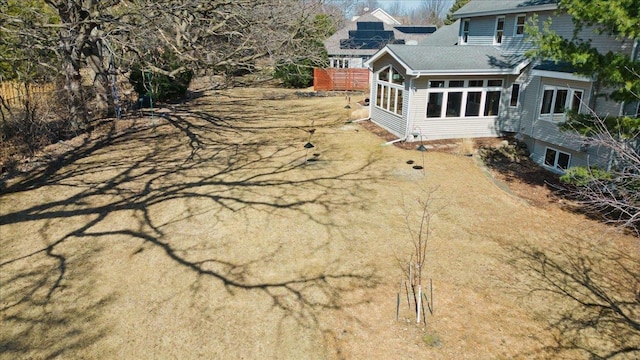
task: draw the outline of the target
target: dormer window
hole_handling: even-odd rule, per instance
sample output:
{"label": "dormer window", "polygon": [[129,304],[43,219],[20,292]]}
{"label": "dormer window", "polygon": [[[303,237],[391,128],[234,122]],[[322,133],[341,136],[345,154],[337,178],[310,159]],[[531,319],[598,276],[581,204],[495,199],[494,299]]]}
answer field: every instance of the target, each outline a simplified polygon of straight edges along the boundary
{"label": "dormer window", "polygon": [[463,21],[462,19],[461,34],[460,43],[462,44],[466,44],[468,43],[469,31],[470,23],[470,19],[464,19]]}
{"label": "dormer window", "polygon": [[494,37],[494,45],[499,45],[502,43],[504,32],[505,18],[504,16],[500,16],[496,18],[496,25]]}
{"label": "dormer window", "polygon": [[516,37],[520,37],[524,36],[526,17],[526,15],[518,15],[516,18],[515,24],[514,35]]}

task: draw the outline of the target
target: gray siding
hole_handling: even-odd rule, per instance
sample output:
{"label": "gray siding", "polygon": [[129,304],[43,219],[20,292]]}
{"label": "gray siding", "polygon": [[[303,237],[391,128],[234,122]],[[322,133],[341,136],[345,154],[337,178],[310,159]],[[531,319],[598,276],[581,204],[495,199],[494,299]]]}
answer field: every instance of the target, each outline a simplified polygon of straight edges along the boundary
{"label": "gray siding", "polygon": [[584,140],[579,134],[573,131],[561,131],[557,123],[541,120],[536,122],[533,131],[532,136],[536,139],[572,150],[580,150]]}
{"label": "gray siding", "polygon": [[568,149],[579,150],[583,142],[583,138],[576,133],[568,131],[561,131],[558,127],[558,123],[549,120],[539,119],[539,114],[541,105],[543,89],[545,85],[557,86],[583,90],[583,99],[587,104],[589,101],[591,84],[583,82],[542,77],[535,76],[527,88],[527,107],[530,112],[523,123],[525,134],[537,139]]}
{"label": "gray siding", "polygon": [[468,40],[467,45],[493,45],[493,41],[495,29],[495,17],[477,17],[470,20],[469,29],[469,36]]}
{"label": "gray siding", "polygon": [[[404,67],[402,66],[390,56],[387,55],[375,62],[371,82],[371,95],[370,116],[372,121],[400,138],[404,139],[407,125],[407,115],[409,111],[409,100],[410,94],[409,87],[410,81],[406,76]],[[405,78],[405,88],[403,100],[403,116],[387,111],[376,106],[377,98],[377,73],[389,65],[393,66],[396,70],[402,73]]]}
{"label": "gray siding", "polygon": [[[594,109],[596,113],[600,116],[619,116],[621,112],[622,108],[622,104],[609,99],[603,96],[597,96],[593,104]],[[608,90],[604,92],[609,92]]]}
{"label": "gray siding", "polygon": [[547,148],[552,148],[567,153],[571,155],[569,166],[574,167],[579,166],[583,167],[590,166],[597,166],[606,169],[607,163],[608,152],[602,149],[590,148],[584,148],[577,150],[561,147],[556,144],[526,137],[523,140],[527,145],[531,152],[531,159],[537,163],[544,166],[545,155]]}
{"label": "gray siding", "polygon": [[[600,53],[605,53],[609,51],[620,52],[630,55],[633,47],[633,41],[627,39],[618,41],[615,37],[603,34],[597,34],[593,31],[594,27],[586,27],[578,33],[578,37],[591,43]],[[527,36],[516,36],[515,31],[515,22],[518,15],[526,14],[527,18],[527,22],[533,17],[533,13],[523,13],[521,14],[509,14],[505,16],[505,24],[502,44],[499,46],[507,53],[520,54],[532,48],[532,44],[527,38]],[[468,45],[493,45],[496,22],[496,16],[484,16],[480,17],[470,18],[469,36]],[[571,16],[567,14],[557,15],[550,11],[537,13],[541,30],[544,24],[550,17],[552,21],[550,29],[560,35],[568,39],[574,38],[574,26]]]}
{"label": "gray siding", "polygon": [[512,94],[512,85],[518,78],[514,76],[507,77],[505,82],[506,84],[502,99],[502,111],[499,123],[499,130],[506,132],[515,132],[519,131],[520,123],[520,119],[522,111],[522,88],[523,84],[519,81],[520,87],[520,97],[516,107],[511,107],[510,102]]}
{"label": "gray siding", "polygon": [[520,123],[519,132],[531,136],[534,122],[536,118],[536,107],[539,102],[540,86],[540,78],[531,76],[531,67],[528,67],[520,76],[517,80],[522,82],[520,101],[521,105]]}
{"label": "gray siding", "polygon": [[[429,80],[445,80],[468,79],[468,77],[422,77],[413,81],[413,85],[417,91],[411,91],[411,107],[408,115],[410,120],[409,127],[409,132],[415,129],[421,130],[424,140],[430,140],[464,138],[495,137],[500,135],[502,126],[501,123],[506,115],[506,105],[508,105],[508,91],[503,91],[501,98],[501,103],[498,117],[449,118],[426,118],[427,94],[427,85]],[[501,78],[507,83],[506,77],[491,77],[492,79]],[[473,77],[473,79],[481,79],[484,77]],[[415,139],[409,138],[409,142]]]}

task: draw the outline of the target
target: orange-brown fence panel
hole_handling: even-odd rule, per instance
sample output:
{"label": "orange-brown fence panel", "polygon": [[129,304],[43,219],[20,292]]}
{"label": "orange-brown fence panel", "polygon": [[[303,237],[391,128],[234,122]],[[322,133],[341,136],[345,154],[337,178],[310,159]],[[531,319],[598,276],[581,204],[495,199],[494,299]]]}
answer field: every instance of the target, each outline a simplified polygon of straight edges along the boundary
{"label": "orange-brown fence panel", "polygon": [[45,98],[51,95],[55,89],[55,84],[30,84],[4,81],[0,83],[0,97],[4,106],[17,109],[22,108],[27,100],[32,101]]}
{"label": "orange-brown fence panel", "polygon": [[342,69],[330,68],[326,69],[314,68],[314,91],[365,91],[369,89],[369,69]]}

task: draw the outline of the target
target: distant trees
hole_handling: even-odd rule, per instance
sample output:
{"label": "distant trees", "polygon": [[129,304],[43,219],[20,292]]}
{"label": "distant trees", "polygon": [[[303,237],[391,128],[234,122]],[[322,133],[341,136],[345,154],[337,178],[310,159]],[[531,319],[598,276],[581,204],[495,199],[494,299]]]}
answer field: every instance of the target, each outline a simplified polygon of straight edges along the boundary
{"label": "distant trees", "polygon": [[445,19],[444,20],[444,24],[447,25],[453,24],[455,21],[454,17],[453,19],[453,14],[458,10],[468,3],[471,0],[455,0],[455,2],[451,7],[448,12]]}
{"label": "distant trees", "polygon": [[[136,63],[147,72],[172,78],[186,71],[205,70],[222,73],[231,73],[237,70],[254,71],[258,65],[259,58],[281,63],[294,63],[300,53],[313,61],[322,59],[322,51],[305,37],[314,16],[321,11],[322,1],[302,0],[239,0],[235,1],[219,0],[204,1],[194,0],[30,0],[25,1],[9,0],[0,4],[0,62],[4,79],[24,78],[25,66],[38,63],[37,73],[42,73],[46,70],[63,79],[69,107],[69,119],[81,127],[88,125],[87,90],[83,85],[83,71],[87,69],[91,76],[90,82],[94,94],[93,111],[104,114],[112,107],[113,99],[108,81],[110,63],[121,73],[130,71]],[[167,51],[182,65],[170,68],[163,60]]]}
{"label": "distant trees", "polygon": [[307,27],[301,28],[299,33],[294,36],[304,39],[308,42],[308,47],[314,49],[314,53],[320,55],[309,57],[306,53],[302,53],[297,56],[293,56],[288,59],[279,61],[275,66],[274,77],[283,80],[284,85],[288,87],[299,88],[303,88],[313,85],[313,69],[317,67],[327,67],[328,63],[328,57],[322,41],[336,32],[336,26],[333,20],[327,14],[318,14],[314,18],[312,23]]}

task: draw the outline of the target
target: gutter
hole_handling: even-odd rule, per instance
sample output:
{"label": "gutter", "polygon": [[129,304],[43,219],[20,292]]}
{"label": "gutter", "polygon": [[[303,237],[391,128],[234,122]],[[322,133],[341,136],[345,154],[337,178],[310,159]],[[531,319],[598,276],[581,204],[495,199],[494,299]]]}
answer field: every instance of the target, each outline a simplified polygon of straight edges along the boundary
{"label": "gutter", "polygon": [[498,15],[520,13],[537,12],[541,11],[556,10],[558,9],[557,4],[545,4],[547,5],[529,6],[525,6],[516,8],[497,10],[491,10],[478,12],[456,13],[452,14],[454,19],[460,19],[465,18],[487,16]]}
{"label": "gutter", "polygon": [[489,70],[479,71],[476,69],[452,70],[451,69],[445,70],[416,71],[413,71],[407,74],[410,75],[418,77],[430,75],[445,76],[450,76],[471,75],[480,76],[503,75],[519,75],[521,71],[526,65],[522,66],[519,65],[514,68],[506,70]]}

